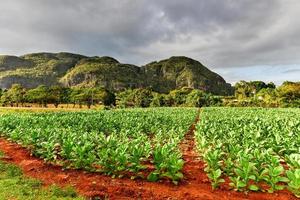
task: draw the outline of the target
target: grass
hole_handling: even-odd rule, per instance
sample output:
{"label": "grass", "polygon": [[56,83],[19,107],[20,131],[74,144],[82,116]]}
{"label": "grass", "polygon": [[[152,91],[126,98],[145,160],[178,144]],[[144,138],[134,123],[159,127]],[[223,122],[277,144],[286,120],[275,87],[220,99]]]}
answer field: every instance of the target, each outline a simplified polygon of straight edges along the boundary
{"label": "grass", "polygon": [[0,105],[0,114],[10,113],[23,112],[27,112],[31,113],[36,112],[74,112],[78,111],[95,110],[101,110],[105,107],[103,105],[99,105],[93,106],[89,110],[86,105],[82,105],[82,108],[79,108],[79,104],[78,106],[77,104],[75,108],[73,108],[73,104],[62,104],[57,108],[54,107],[54,105],[50,105],[50,103],[47,108],[43,107],[39,107],[38,105],[34,104],[27,104],[33,107],[1,107]]}
{"label": "grass", "polygon": [[[84,198],[78,196],[73,188],[69,186],[70,187],[61,188],[55,185],[45,188],[42,183],[42,182],[38,180],[25,177],[22,172],[21,169],[14,165],[6,163],[0,160],[0,200],[42,200],[46,199],[51,200],[66,200],[70,199],[75,200],[84,200]],[[4,155],[0,151],[0,159]]]}

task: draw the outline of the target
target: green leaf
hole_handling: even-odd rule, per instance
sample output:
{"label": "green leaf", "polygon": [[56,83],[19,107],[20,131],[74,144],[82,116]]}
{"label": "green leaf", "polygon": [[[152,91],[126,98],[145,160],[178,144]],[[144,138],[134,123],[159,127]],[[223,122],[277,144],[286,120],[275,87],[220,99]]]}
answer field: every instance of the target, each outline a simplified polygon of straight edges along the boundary
{"label": "green leaf", "polygon": [[273,169],[274,174],[272,175],[276,176],[279,176],[284,170],[283,166],[278,166]]}
{"label": "green leaf", "polygon": [[218,183],[224,183],[226,181],[224,179],[220,179],[219,178]]}
{"label": "green leaf", "polygon": [[150,182],[154,182],[158,181],[159,177],[159,174],[155,172],[153,172],[149,174],[147,178],[147,180],[152,181]]}
{"label": "green leaf", "polygon": [[238,187],[241,188],[246,187],[248,185],[246,183],[242,181],[238,181],[237,184]]}
{"label": "green leaf", "polygon": [[217,178],[221,176],[222,172],[219,168],[218,170],[214,171],[214,177]]}
{"label": "green leaf", "polygon": [[281,182],[287,182],[285,183],[289,182],[289,179],[285,177],[280,177],[277,179]]}
{"label": "green leaf", "polygon": [[177,171],[176,176],[178,179],[182,179],[184,177],[183,173],[179,172],[178,173]]}
{"label": "green leaf", "polygon": [[249,189],[253,191],[258,191],[259,189],[260,188],[256,185],[253,185],[253,184],[249,186]]}
{"label": "green leaf", "polygon": [[286,186],[280,185],[276,185],[275,188],[277,190],[283,190],[285,187]]}
{"label": "green leaf", "polygon": [[255,175],[251,175],[250,174],[249,179],[253,180],[257,180],[256,179]]}

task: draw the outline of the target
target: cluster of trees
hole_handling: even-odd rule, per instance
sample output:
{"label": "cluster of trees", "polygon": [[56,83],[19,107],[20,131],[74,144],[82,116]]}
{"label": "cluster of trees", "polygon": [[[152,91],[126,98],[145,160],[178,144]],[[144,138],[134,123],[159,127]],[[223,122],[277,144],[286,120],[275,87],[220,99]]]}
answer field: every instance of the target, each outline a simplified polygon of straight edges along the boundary
{"label": "cluster of trees", "polygon": [[18,84],[14,84],[12,87],[6,90],[0,90],[0,101],[3,106],[9,106],[13,107],[24,106],[29,103],[32,104],[37,104],[43,107],[47,107],[48,104],[53,104],[56,108],[61,104],[71,104],[80,106],[85,105],[89,108],[93,105],[100,104],[107,106],[116,106],[121,108],[132,107],[150,107],[173,106],[183,106],[198,107],[214,105],[221,105],[222,101],[220,97],[209,94],[197,89],[188,88],[184,88],[171,91],[169,94],[162,94],[155,92],[148,88],[133,89],[129,89],[116,94],[103,88],[68,88],[57,86],[48,87],[44,85],[41,85],[36,88],[31,89],[27,89]]}
{"label": "cluster of trees", "polygon": [[275,84],[271,82],[267,84],[262,81],[251,81],[249,82],[245,81],[241,81],[237,83],[236,83],[234,87],[235,87],[235,95],[237,99],[243,99],[251,97],[254,97],[260,90],[265,89],[274,89],[276,88]]}
{"label": "cluster of trees", "polygon": [[36,88],[30,89],[26,89],[19,84],[15,84],[9,89],[0,91],[1,98],[1,102],[2,106],[14,106],[18,107],[19,105],[24,106],[25,103],[33,103],[38,104],[41,106],[47,107],[48,104],[54,104],[55,108],[60,104],[72,104],[75,106],[77,103],[80,107],[83,105],[87,105],[89,109],[94,104],[115,105],[115,95],[109,91],[103,88],[65,88],[60,86],[56,86],[48,87],[44,85],[41,85]]}
{"label": "cluster of trees", "polygon": [[42,85],[32,89],[26,89],[19,84],[14,84],[10,89],[0,90],[0,101],[3,106],[23,106],[27,103],[39,104],[41,106],[47,107],[48,104],[52,104],[56,107],[61,104],[71,104],[80,106],[85,105],[89,108],[93,105],[100,104],[107,106],[115,106],[123,108],[128,107],[150,107],[173,106],[187,106],[191,107],[214,106],[251,106],[274,107],[300,107],[300,82],[285,82],[277,88],[274,83],[265,83],[261,81],[253,81],[249,82],[241,81],[235,84],[235,96],[224,97],[216,96],[198,89],[194,89],[185,87],[180,89],[173,90],[167,94],[158,93],[149,88],[129,89],[116,94],[104,88],[67,88],[59,86],[55,86],[49,87]]}
{"label": "cluster of trees", "polygon": [[235,102],[231,101],[230,104],[234,104],[238,106],[253,106],[274,107],[300,107],[300,82],[291,82],[285,81],[281,86],[277,87],[272,83],[267,84],[261,81],[253,81],[249,82],[241,81],[235,84],[235,96],[236,100]]}
{"label": "cluster of trees", "polygon": [[215,106],[223,104],[221,97],[215,96],[211,94],[203,92],[202,90],[195,89],[184,87],[184,88],[173,90],[168,94],[162,94],[154,92],[150,89],[130,89],[117,94],[117,105],[120,107],[151,107],[172,106],[181,106],[198,107],[215,105]]}

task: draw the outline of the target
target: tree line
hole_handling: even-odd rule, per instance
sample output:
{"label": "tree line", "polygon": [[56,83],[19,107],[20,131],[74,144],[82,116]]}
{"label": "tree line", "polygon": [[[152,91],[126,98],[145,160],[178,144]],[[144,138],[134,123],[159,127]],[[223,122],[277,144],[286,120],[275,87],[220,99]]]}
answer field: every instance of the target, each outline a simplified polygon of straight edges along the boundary
{"label": "tree line", "polygon": [[249,81],[251,82],[243,81],[237,82],[234,87],[235,89],[235,101],[229,101],[225,105],[248,106],[274,107],[300,107],[300,82],[292,82],[288,81],[284,82],[280,87],[276,87],[274,83],[269,83],[267,84],[261,81]]}
{"label": "tree line", "polygon": [[274,83],[265,83],[261,81],[240,81],[234,85],[235,92],[235,96],[218,96],[196,89],[184,87],[180,89],[171,90],[168,94],[163,94],[155,92],[150,88],[129,89],[116,93],[101,87],[89,88],[68,88],[60,86],[53,86],[49,87],[42,85],[31,89],[27,89],[18,84],[14,84],[8,89],[0,90],[0,103],[4,106],[18,107],[27,104],[37,104],[44,108],[49,104],[53,104],[56,108],[61,104],[73,104],[73,106],[79,105],[81,108],[83,104],[89,108],[94,105],[100,105],[123,108],[130,107],[151,107],[174,106],[187,106],[191,107],[214,106],[249,106],[272,107],[300,107],[300,82],[285,82],[277,88]]}
{"label": "tree line", "polygon": [[23,107],[28,104],[37,104],[42,107],[47,107],[50,103],[57,107],[61,104],[73,104],[73,107],[78,104],[81,108],[83,104],[89,108],[93,105],[101,104],[105,106],[109,106],[122,108],[133,107],[147,107],[176,106],[190,106],[197,107],[213,105],[220,105],[222,102],[221,98],[197,89],[187,88],[176,89],[167,94],[162,94],[155,92],[150,88],[128,89],[118,93],[114,93],[104,88],[68,88],[60,86],[53,86],[49,87],[42,85],[32,89],[27,89],[18,84],[14,84],[8,89],[0,90],[0,101],[3,106],[17,107],[21,106]]}
{"label": "tree line", "polygon": [[49,87],[42,85],[32,89],[27,89],[23,87],[19,84],[13,84],[9,89],[5,90],[1,90],[1,102],[2,106],[24,106],[25,103],[32,103],[37,104],[43,107],[47,107],[48,104],[52,104],[56,107],[61,104],[74,104],[74,108],[77,103],[80,107],[85,104],[89,109],[93,105],[97,104],[101,104],[109,106],[115,104],[115,94],[103,88],[68,88],[59,86],[55,86]]}
{"label": "tree line", "polygon": [[174,107],[182,106],[195,107],[210,106],[214,105],[215,106],[220,106],[222,103],[222,99],[220,96],[216,96],[198,89],[194,89],[186,87],[170,91],[168,94],[163,94],[154,92],[149,88],[132,89],[126,90],[117,94],[116,103],[118,106],[123,108],[130,107],[169,107],[176,106]]}

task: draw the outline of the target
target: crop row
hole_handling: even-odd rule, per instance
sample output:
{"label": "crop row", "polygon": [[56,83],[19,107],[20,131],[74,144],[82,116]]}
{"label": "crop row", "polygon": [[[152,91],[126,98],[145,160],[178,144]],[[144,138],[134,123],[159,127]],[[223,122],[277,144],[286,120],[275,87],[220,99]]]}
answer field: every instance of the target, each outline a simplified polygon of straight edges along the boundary
{"label": "crop row", "polygon": [[[106,173],[114,177],[126,175],[130,174],[131,178],[142,177],[147,176],[148,180],[152,181],[156,181],[160,179],[170,179],[175,183],[183,177],[181,172],[183,165],[182,155],[178,146],[179,142],[183,139],[185,133],[195,118],[196,114],[196,109],[182,108],[156,108],[154,109],[132,109],[100,111],[44,113],[12,113],[2,114],[0,118],[0,135],[19,143],[30,149],[33,155],[43,158],[46,161],[62,165],[68,168],[75,168]],[[144,173],[150,164],[154,167],[148,175]]]}
{"label": "crop row", "polygon": [[215,188],[225,181],[228,176],[229,186],[238,191],[246,191],[250,190],[255,191],[267,191],[271,193],[277,190],[287,189],[293,192],[296,196],[300,196],[300,109],[271,109],[249,108],[205,108],[200,116],[200,121],[196,127],[196,135],[197,148],[199,152],[206,164],[205,170],[212,183],[212,187]]}

